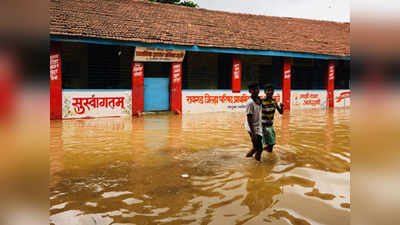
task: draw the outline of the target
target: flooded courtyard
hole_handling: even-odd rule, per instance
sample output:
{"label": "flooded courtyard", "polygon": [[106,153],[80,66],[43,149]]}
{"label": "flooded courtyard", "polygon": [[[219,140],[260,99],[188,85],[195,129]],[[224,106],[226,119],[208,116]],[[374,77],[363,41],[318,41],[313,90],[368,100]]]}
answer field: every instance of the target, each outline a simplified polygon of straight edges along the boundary
{"label": "flooded courtyard", "polygon": [[297,225],[320,224],[350,224],[350,108],[337,108],[333,110],[318,109],[294,110],[281,116],[276,114],[275,125],[277,143],[273,153],[263,152],[261,163],[244,156],[252,145],[244,126],[245,114],[232,112],[176,115],[168,114],[147,115],[141,118],[103,118],[95,119],[51,121],[50,136],[50,225],[68,225],[149,224],[249,224],[290,224]]}

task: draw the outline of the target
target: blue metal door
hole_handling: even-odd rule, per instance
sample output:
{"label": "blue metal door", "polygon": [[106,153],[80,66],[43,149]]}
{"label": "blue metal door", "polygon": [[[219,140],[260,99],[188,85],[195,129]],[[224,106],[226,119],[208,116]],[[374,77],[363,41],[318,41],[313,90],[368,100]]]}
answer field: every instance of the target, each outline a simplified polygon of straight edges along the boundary
{"label": "blue metal door", "polygon": [[169,78],[144,78],[144,111],[165,111],[169,110]]}

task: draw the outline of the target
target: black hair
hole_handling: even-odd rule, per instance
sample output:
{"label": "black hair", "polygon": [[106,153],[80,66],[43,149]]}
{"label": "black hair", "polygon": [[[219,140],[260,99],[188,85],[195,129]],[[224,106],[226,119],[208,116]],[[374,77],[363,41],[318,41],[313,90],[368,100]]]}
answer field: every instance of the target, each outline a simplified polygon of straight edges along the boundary
{"label": "black hair", "polygon": [[272,85],[273,84],[266,84],[262,87],[266,90],[269,89],[274,89]]}
{"label": "black hair", "polygon": [[250,82],[249,84],[248,82],[248,89],[250,90],[254,89],[259,88],[259,87],[258,83],[254,82]]}

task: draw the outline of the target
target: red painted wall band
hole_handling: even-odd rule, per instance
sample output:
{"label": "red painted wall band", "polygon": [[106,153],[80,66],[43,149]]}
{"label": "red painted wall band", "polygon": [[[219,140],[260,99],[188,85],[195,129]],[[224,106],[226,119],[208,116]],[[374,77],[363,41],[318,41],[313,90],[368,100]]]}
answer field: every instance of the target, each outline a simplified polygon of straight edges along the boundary
{"label": "red painted wall band", "polygon": [[284,58],[283,70],[282,79],[282,97],[285,111],[286,110],[290,110],[291,92],[291,62],[290,58]]}
{"label": "red painted wall band", "polygon": [[240,59],[238,56],[234,56],[233,58],[232,69],[232,92],[236,93],[240,93],[241,89],[241,77],[242,67]]}
{"label": "red painted wall band", "polygon": [[132,116],[138,115],[139,116],[144,110],[144,67],[143,63],[133,63],[132,66]]}
{"label": "red painted wall band", "polygon": [[172,63],[171,65],[170,82],[171,80],[170,89],[170,103],[171,111],[177,113],[177,114],[181,114],[182,110],[182,63],[178,62],[180,63]]}
{"label": "red painted wall band", "polygon": [[61,62],[61,55],[58,43],[51,43],[50,46],[50,71],[49,69],[50,75],[50,119],[53,120],[62,119],[62,85]]}

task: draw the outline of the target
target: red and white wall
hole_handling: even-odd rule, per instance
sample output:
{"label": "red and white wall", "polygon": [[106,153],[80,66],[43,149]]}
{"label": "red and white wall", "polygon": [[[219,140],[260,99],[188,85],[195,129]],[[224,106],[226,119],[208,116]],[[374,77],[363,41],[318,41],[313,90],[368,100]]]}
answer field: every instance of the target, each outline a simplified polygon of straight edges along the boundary
{"label": "red and white wall", "polygon": [[[132,116],[132,104],[135,100],[132,101],[132,91],[128,89],[126,90],[63,90],[62,97],[62,119],[81,118],[108,117],[127,117]],[[234,93],[230,90],[182,90],[182,113],[229,112],[237,112],[244,111],[245,105],[250,97],[248,91],[243,90],[239,93]],[[291,91],[291,109],[320,108],[327,108],[327,92],[324,90],[303,90],[301,91]],[[350,90],[334,90],[334,107],[345,107],[350,106],[351,102],[350,95]],[[281,90],[275,90],[274,97],[278,102],[282,102],[282,94]],[[261,98],[266,96],[262,93],[260,93]]]}
{"label": "red and white wall", "polygon": [[334,93],[334,107],[343,107],[350,106],[351,102],[351,91],[349,90],[335,90]]}
{"label": "red and white wall", "polygon": [[[244,111],[245,105],[250,97],[249,91],[242,91],[238,93],[234,93],[230,90],[183,90],[182,95],[182,113],[196,113],[211,112],[215,112],[230,111],[228,112],[237,111]],[[277,100],[281,100],[281,91],[275,91],[274,96]]]}
{"label": "red and white wall", "polygon": [[111,117],[123,117],[132,115],[132,90],[63,90],[62,99],[62,119],[79,118]]}
{"label": "red and white wall", "polygon": [[[182,90],[182,112],[187,113],[221,112],[225,111],[229,112],[234,111],[243,111],[246,103],[250,97],[250,93],[246,90],[243,90],[239,93],[234,93],[230,90]],[[290,93],[291,97],[290,104],[290,109],[320,108],[327,108],[327,90],[292,90]],[[350,90],[334,90],[334,107],[343,107],[350,106]],[[273,97],[279,102],[283,102],[281,90],[275,90]],[[261,98],[266,96],[261,89],[260,94]]]}

